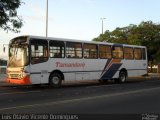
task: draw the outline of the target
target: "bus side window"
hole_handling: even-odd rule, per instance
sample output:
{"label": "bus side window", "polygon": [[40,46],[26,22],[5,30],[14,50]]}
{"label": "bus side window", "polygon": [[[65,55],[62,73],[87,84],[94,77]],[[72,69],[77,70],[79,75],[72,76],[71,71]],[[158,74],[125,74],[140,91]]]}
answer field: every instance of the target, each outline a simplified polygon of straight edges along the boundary
{"label": "bus side window", "polygon": [[84,58],[91,59],[97,59],[98,57],[98,49],[97,45],[93,44],[91,44],[85,43],[83,47],[84,53]]}
{"label": "bus side window", "polygon": [[107,59],[112,57],[111,54],[111,46],[107,45],[100,45],[99,48],[99,57],[102,59]]}
{"label": "bus side window", "polygon": [[65,51],[64,47],[65,49],[64,45],[65,47],[64,42],[60,41],[50,41],[49,44],[50,48],[49,46],[50,50],[49,49],[50,53],[50,57],[53,58],[64,58],[64,52],[65,54],[64,49]]}
{"label": "bus side window", "polygon": [[67,58],[82,58],[82,44],[81,43],[67,42],[66,45],[66,54]]}
{"label": "bus side window", "polygon": [[129,47],[124,47],[124,58],[126,59],[130,59],[130,60],[134,58],[133,52],[133,48]]}
{"label": "bus side window", "polygon": [[134,51],[134,56],[135,60],[141,60],[142,58],[142,49],[140,48],[135,48]]}
{"label": "bus side window", "polygon": [[113,46],[112,49],[112,54],[114,59],[123,59],[123,47],[121,46]]}
{"label": "bus side window", "polygon": [[30,45],[31,43],[31,63],[34,64],[45,62],[48,60],[48,42],[46,40],[32,39]]}

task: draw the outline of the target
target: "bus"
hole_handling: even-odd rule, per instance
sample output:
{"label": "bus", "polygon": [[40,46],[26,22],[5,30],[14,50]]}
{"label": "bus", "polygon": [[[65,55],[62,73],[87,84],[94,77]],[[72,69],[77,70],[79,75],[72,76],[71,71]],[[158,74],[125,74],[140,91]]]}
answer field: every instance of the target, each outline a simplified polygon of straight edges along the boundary
{"label": "bus", "polygon": [[121,83],[125,82],[128,77],[138,77],[147,74],[147,65],[148,67],[147,58],[147,50],[145,46],[140,46],[123,44],[119,44],[104,42],[97,42],[76,40],[61,38],[55,38],[35,36],[20,36],[13,39],[9,41],[9,58],[7,68],[7,76],[6,81],[9,83],[25,85],[42,84],[48,84],[55,87],[60,87],[63,81],[68,81],[91,80],[98,80],[104,82],[108,80],[114,80]]}

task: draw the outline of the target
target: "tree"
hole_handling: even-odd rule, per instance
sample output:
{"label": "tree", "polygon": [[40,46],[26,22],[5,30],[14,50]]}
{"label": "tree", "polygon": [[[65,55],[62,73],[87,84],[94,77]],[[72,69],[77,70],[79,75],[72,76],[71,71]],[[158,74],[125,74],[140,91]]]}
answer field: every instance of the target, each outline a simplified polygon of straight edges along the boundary
{"label": "tree", "polygon": [[17,10],[20,6],[22,4],[21,0],[0,0],[0,28],[8,32],[8,31],[17,32],[15,33],[19,32],[19,29],[23,26],[23,22],[22,18],[20,18],[17,14]]}
{"label": "tree", "polygon": [[121,28],[117,28],[111,32],[109,31],[108,31],[103,34],[102,33],[99,37],[92,39],[95,41],[105,41],[115,43],[129,44],[136,45],[142,45],[147,47],[148,51],[148,58],[151,63],[156,62],[154,63],[159,63],[160,61],[160,46],[159,48],[160,42],[160,24],[152,23],[154,22],[150,21],[145,22],[143,21],[138,25],[134,25],[132,24],[126,27]]}
{"label": "tree", "polygon": [[101,35],[97,38],[94,38],[93,41],[100,41],[101,42],[106,41],[110,41],[111,37],[111,35],[110,31],[106,30],[105,33],[106,34],[99,34]]}
{"label": "tree", "polygon": [[160,49],[159,45],[160,43],[160,25],[158,24],[156,24],[151,21],[146,21],[148,22],[140,22],[142,23],[138,26],[137,30],[141,41],[141,45],[143,45],[147,47],[148,51],[148,57],[150,61],[159,62],[160,60],[160,51],[159,53]]}

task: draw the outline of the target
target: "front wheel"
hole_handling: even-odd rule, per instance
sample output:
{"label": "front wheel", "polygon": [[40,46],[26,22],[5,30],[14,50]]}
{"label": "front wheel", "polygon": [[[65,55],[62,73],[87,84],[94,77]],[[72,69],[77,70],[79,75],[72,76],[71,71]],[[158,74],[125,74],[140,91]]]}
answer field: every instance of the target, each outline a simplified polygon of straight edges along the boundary
{"label": "front wheel", "polygon": [[58,73],[54,73],[52,74],[51,75],[49,80],[49,84],[54,87],[56,87],[56,88],[61,86],[62,80],[61,74],[60,76]]}

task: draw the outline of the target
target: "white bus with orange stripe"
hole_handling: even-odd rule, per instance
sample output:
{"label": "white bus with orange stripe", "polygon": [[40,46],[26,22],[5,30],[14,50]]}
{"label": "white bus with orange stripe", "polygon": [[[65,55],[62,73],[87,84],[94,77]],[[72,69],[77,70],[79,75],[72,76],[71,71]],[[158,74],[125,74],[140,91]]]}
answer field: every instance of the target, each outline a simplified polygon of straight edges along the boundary
{"label": "white bus with orange stripe", "polygon": [[34,36],[22,36],[14,38],[10,41],[9,48],[9,59],[7,67],[7,82],[17,84],[29,85],[34,84],[49,84],[55,87],[59,87],[63,81],[89,80],[95,80],[106,81],[110,79],[115,80],[119,82],[125,82],[127,77],[138,77],[147,74],[147,50],[145,46],[137,46],[133,45],[119,44],[99,42],[95,42],[66,39],[56,38],[49,38]]}

